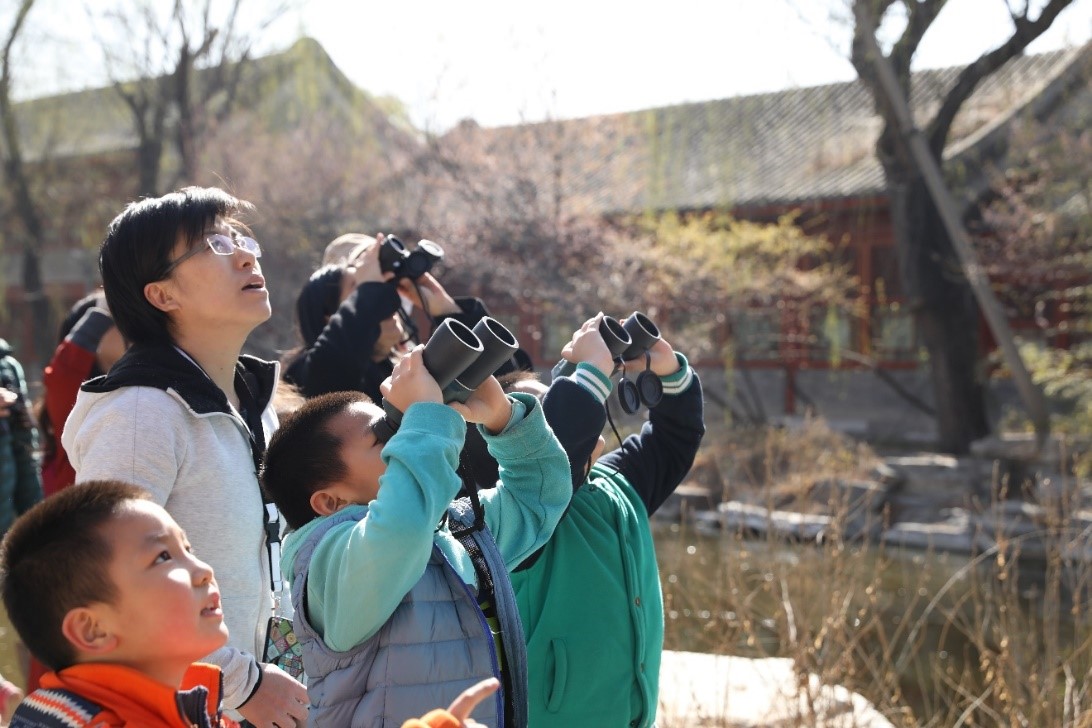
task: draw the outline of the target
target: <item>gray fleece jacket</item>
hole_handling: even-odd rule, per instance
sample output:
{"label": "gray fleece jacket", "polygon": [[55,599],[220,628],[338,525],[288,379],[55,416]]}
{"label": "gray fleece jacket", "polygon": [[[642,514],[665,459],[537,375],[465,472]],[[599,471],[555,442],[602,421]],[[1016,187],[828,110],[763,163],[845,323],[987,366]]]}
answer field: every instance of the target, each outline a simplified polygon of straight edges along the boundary
{"label": "gray fleece jacket", "polygon": [[[263,529],[263,505],[246,421],[197,365],[173,347],[132,347],[107,375],[84,383],[64,429],[62,441],[77,474],[77,483],[101,479],[119,479],[145,487],[184,529],[197,555],[213,567],[221,591],[223,612],[230,632],[229,644],[206,658],[223,669],[225,708],[235,709],[255,690],[259,670],[255,655],[261,655],[272,604],[269,564]],[[244,356],[237,367],[237,383],[245,373],[259,408],[265,437],[271,436],[278,423],[271,401],[279,366]]]}

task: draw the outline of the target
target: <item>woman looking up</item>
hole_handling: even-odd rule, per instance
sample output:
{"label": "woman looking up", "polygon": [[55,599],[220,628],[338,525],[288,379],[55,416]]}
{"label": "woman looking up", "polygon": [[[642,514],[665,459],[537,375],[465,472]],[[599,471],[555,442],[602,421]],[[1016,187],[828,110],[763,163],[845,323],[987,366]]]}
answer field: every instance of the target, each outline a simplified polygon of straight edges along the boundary
{"label": "woman looking up", "polygon": [[307,698],[304,686],[278,668],[258,661],[273,604],[269,546],[265,538],[266,511],[256,475],[265,443],[278,424],[271,405],[279,365],[240,354],[249,333],[272,314],[259,260],[262,250],[237,217],[251,206],[219,189],[190,187],[164,196],[132,203],[111,223],[100,249],[100,267],[107,304],[119,331],[132,345],[105,376],[88,381],[81,389],[61,439],[81,482],[116,478],[144,486],[186,531],[196,553],[214,567],[221,590],[224,616],[230,632],[229,644],[207,658],[223,669],[224,705],[260,728],[305,725]]}

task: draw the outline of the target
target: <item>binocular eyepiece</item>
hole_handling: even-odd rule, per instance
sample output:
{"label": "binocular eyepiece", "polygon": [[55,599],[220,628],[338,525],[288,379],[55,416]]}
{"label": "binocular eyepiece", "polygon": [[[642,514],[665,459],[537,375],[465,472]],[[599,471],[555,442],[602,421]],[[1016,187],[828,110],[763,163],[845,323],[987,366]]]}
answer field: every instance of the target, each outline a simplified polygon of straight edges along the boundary
{"label": "binocular eyepiece", "polygon": [[[444,402],[465,402],[477,388],[517,351],[518,343],[514,335],[496,319],[487,316],[482,318],[472,329],[455,319],[446,319],[436,329],[426,344],[423,353],[423,360],[426,368],[441,388]],[[380,441],[385,442],[397,431],[402,419],[402,412],[384,399],[385,417],[372,427]]]}
{"label": "binocular eyepiece", "polygon": [[[618,403],[627,414],[634,414],[642,404],[650,408],[659,403],[663,393],[662,381],[650,370],[648,352],[661,337],[659,329],[644,313],[634,311],[625,321],[624,325],[611,316],[604,316],[600,322],[599,331],[615,363],[615,371],[622,368],[622,375],[618,384]],[[636,381],[632,382],[625,378],[624,362],[638,357],[646,354],[646,369],[636,377]],[[576,370],[576,364],[562,359],[552,370],[553,378],[570,375]]]}
{"label": "binocular eyepiece", "polygon": [[380,245],[379,260],[381,271],[394,273],[396,278],[406,278],[415,280],[431,270],[434,265],[442,260],[444,256],[444,250],[440,245],[428,240],[420,240],[415,249],[409,250],[401,240],[394,236],[387,236]]}

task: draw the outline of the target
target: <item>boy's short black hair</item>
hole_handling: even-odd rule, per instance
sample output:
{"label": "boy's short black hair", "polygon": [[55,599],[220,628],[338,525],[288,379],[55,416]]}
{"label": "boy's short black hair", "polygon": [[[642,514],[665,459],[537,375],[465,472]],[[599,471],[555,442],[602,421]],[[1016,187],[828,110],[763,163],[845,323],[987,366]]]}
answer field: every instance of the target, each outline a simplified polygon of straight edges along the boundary
{"label": "boy's short black hair", "polygon": [[112,554],[103,528],[128,501],[149,499],[148,492],[134,485],[107,479],[71,486],[38,503],[19,518],[8,531],[0,548],[0,578],[3,602],[13,625],[31,653],[53,670],[60,670],[73,664],[76,658],[75,649],[62,633],[62,622],[71,609],[97,603],[111,603],[117,596],[116,586],[108,575]]}
{"label": "boy's short black hair", "polygon": [[261,474],[262,487],[281,512],[290,528],[298,529],[318,516],[310,505],[310,496],[319,489],[344,477],[347,470],[339,454],[341,442],[328,429],[329,421],[355,403],[372,401],[367,395],[353,390],[325,394],[308,400],[283,420],[268,445]]}
{"label": "boy's short black hair", "polygon": [[131,203],[110,224],[99,251],[99,267],[108,306],[117,327],[126,340],[138,344],[169,343],[172,339],[167,314],[154,306],[145,298],[144,289],[147,284],[163,279],[172,259],[171,254],[181,234],[193,245],[201,243],[201,236],[219,217],[232,224],[240,211],[251,207],[249,203],[239,200],[219,188],[187,187],[157,198],[148,198]]}

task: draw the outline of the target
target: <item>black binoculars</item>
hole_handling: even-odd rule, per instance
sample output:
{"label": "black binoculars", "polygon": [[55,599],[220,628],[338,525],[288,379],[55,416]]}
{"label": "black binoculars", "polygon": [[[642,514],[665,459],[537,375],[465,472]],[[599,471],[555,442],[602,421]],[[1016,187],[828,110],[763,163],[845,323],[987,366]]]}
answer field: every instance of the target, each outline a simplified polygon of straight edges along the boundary
{"label": "black binoculars", "polygon": [[[658,404],[663,394],[663,385],[658,376],[651,371],[649,351],[661,337],[658,327],[643,313],[635,312],[625,319],[625,324],[610,316],[604,316],[599,325],[599,331],[615,363],[614,372],[622,371],[617,387],[619,404],[626,414],[636,413],[642,404],[650,408]],[[625,377],[625,362],[643,354],[646,358],[646,368],[632,382]],[[552,370],[552,378],[570,375],[575,371],[577,365],[562,359]]]}
{"label": "black binoculars", "polygon": [[380,245],[379,260],[381,271],[394,273],[396,279],[403,278],[415,280],[432,269],[434,265],[443,259],[444,251],[441,246],[431,241],[422,239],[411,252],[400,239],[394,236],[387,236]]}
{"label": "black binoculars", "polygon": [[[439,325],[426,343],[423,353],[424,365],[441,388],[444,402],[465,402],[477,388],[517,351],[518,343],[514,335],[497,320],[487,316],[482,318],[473,329],[454,319],[446,319]],[[402,419],[402,412],[384,399],[385,417],[373,425],[373,430],[380,441],[385,443],[397,431]]]}

